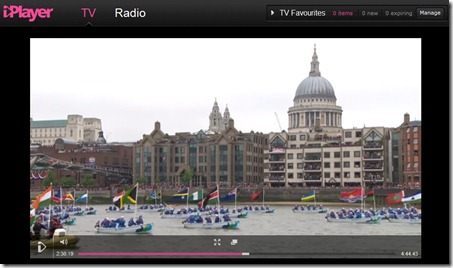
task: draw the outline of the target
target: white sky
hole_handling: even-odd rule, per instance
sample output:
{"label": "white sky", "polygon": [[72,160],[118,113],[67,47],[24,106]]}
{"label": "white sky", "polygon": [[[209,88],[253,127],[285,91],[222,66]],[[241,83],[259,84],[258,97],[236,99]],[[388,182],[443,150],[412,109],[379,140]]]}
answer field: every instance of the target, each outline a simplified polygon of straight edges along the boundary
{"label": "white sky", "polygon": [[402,123],[404,114],[409,113],[412,120],[421,120],[421,39],[218,39],[174,39],[31,39],[31,116],[35,120],[66,119],[68,114],[79,114],[85,117],[95,117],[101,119],[105,137],[108,142],[119,141],[136,141],[153,131],[155,121],[160,121],[163,132],[171,135],[177,132],[195,132],[201,129],[206,130],[210,124],[208,118],[216,97],[222,114],[227,104],[237,129],[243,132],[255,131],[266,133],[280,131],[275,114],[276,112],[283,129],[287,129],[288,122],[287,111],[292,105],[296,90],[300,82],[308,76],[314,43],[316,43],[321,75],[332,83],[337,99],[337,104],[343,108],[343,128],[370,126],[396,127]]}

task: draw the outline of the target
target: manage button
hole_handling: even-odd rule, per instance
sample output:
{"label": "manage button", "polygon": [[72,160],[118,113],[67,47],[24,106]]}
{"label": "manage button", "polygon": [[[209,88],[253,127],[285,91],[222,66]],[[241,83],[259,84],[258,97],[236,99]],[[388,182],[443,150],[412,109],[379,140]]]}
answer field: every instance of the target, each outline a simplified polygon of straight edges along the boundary
{"label": "manage button", "polygon": [[444,9],[442,8],[417,8],[417,18],[439,19],[444,19]]}

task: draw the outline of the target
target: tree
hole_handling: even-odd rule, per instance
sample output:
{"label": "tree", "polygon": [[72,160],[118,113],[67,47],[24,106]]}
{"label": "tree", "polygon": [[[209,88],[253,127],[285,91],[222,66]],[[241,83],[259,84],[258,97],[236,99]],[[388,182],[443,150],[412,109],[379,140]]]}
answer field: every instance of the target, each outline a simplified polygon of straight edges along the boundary
{"label": "tree", "polygon": [[76,185],[76,180],[74,178],[70,177],[65,177],[61,178],[59,182],[60,186],[62,186],[67,187],[67,186],[71,187]]}
{"label": "tree", "polygon": [[53,171],[49,169],[47,177],[45,177],[42,181],[42,185],[47,187],[50,186],[51,182],[54,186],[55,185],[56,177]]}
{"label": "tree", "polygon": [[146,178],[142,176],[142,177],[137,178],[136,181],[137,183],[141,184],[145,184],[146,182]]}
{"label": "tree", "polygon": [[94,186],[96,184],[96,180],[94,179],[92,174],[88,174],[86,175],[82,178],[81,183],[82,186],[88,188],[86,187]]}
{"label": "tree", "polygon": [[186,186],[188,184],[191,185],[191,182],[194,176],[194,172],[190,169],[185,169],[183,175],[183,181]]}

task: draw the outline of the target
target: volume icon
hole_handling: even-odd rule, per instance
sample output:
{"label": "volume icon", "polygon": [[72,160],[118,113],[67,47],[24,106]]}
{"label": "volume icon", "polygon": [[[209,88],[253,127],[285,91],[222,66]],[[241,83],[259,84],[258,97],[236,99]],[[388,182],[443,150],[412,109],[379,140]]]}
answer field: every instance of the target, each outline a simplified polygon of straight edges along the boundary
{"label": "volume icon", "polygon": [[68,244],[68,240],[66,239],[62,240],[59,242],[64,245],[67,245]]}

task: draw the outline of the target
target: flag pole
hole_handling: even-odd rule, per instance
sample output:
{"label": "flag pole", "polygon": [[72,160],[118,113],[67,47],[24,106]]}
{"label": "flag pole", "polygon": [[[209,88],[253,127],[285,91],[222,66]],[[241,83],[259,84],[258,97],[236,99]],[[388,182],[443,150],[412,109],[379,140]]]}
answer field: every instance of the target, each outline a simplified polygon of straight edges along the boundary
{"label": "flag pole", "polygon": [[365,205],[364,196],[364,192],[363,194],[364,190],[363,186],[361,186],[361,195],[362,199],[361,197],[362,200],[361,209],[364,210]]}
{"label": "flag pole", "polygon": [[235,189],[235,210],[237,210],[237,186]]}
{"label": "flag pole", "polygon": [[220,213],[220,190],[218,184],[216,186],[218,193],[217,195],[218,207]]}
{"label": "flag pole", "polygon": [[136,186],[136,190],[135,193],[136,191],[135,201],[134,216],[134,220],[135,220],[137,212],[138,195],[138,185],[140,184],[136,183],[135,188]]}
{"label": "flag pole", "polygon": [[63,205],[62,204],[63,200],[61,199],[63,199],[62,194],[62,188],[60,185],[60,213],[64,212],[63,211]]}
{"label": "flag pole", "polygon": [[317,205],[316,204],[316,190],[314,190],[314,195],[315,209]]}
{"label": "flag pole", "polygon": [[373,191],[373,206],[375,213],[376,211],[376,204],[375,199],[374,188]]}
{"label": "flag pole", "polygon": [[88,190],[87,188],[86,195],[86,209],[89,207],[87,206],[88,204]]}
{"label": "flag pole", "polygon": [[[50,186],[52,187],[51,190],[51,196],[49,206],[49,217],[48,222],[47,233],[50,234],[49,229],[50,231],[50,223],[52,215],[52,201],[53,191],[54,193],[53,189],[53,185],[51,181]],[[39,206],[38,207],[39,209]]]}
{"label": "flag pole", "polygon": [[187,205],[187,209],[189,209],[189,199],[190,193],[190,189],[188,186],[187,191],[187,196],[186,201]]}

